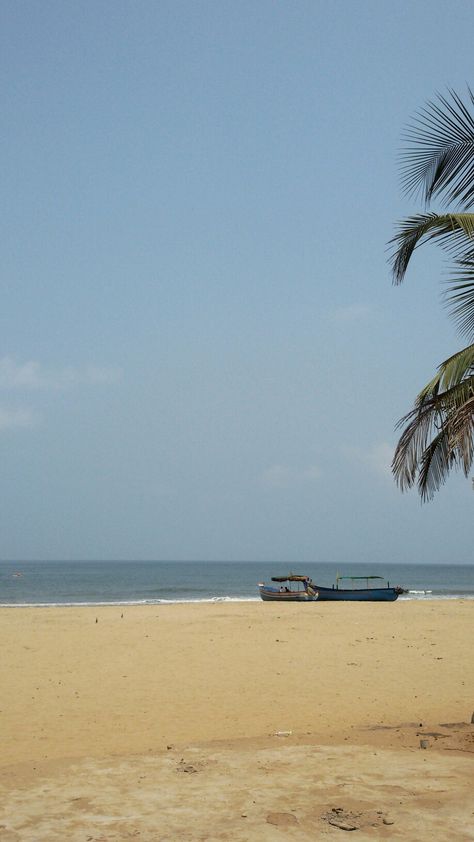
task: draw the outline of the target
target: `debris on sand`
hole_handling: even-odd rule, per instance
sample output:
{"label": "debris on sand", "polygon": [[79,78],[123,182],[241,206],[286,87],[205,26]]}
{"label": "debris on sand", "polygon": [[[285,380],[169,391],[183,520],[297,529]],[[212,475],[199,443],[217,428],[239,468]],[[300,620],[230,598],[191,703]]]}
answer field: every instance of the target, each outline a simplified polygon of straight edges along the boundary
{"label": "debris on sand", "polygon": [[373,827],[380,827],[383,825],[393,825],[396,821],[389,815],[380,810],[370,810],[358,811],[345,809],[342,807],[334,807],[321,816],[321,819],[332,826],[345,831],[353,831]]}
{"label": "debris on sand", "polygon": [[197,770],[193,765],[189,764],[187,764],[184,760],[184,758],[182,758],[179,763],[177,767],[177,771],[190,774],[198,772],[198,768]]}
{"label": "debris on sand", "polygon": [[353,831],[359,829],[360,825],[356,820],[360,817],[361,814],[347,811],[340,807],[334,807],[325,817],[326,821],[331,825],[337,827],[342,830],[349,831]]}

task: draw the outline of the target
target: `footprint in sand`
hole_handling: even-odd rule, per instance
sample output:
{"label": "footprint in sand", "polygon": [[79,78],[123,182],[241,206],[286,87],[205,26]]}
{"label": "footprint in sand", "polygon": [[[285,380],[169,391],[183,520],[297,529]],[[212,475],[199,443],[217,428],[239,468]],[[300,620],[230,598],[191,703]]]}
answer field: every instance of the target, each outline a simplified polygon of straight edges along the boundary
{"label": "footprint in sand", "polygon": [[266,818],[267,823],[274,825],[274,826],[285,827],[298,824],[298,820],[292,813],[278,812],[269,813]]}

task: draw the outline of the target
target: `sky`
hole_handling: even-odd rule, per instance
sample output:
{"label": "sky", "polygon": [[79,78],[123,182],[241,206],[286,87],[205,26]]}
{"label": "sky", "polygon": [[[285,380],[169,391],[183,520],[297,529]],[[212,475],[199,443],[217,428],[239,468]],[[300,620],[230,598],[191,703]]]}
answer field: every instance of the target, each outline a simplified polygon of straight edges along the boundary
{"label": "sky", "polygon": [[402,495],[390,472],[398,422],[441,361],[463,345],[441,301],[447,267],[437,249],[420,249],[401,288],[392,286],[386,245],[398,220],[423,208],[401,191],[398,163],[403,128],[426,101],[451,87],[463,95],[472,78],[473,5],[469,2],[442,2],[225,0],[3,1],[0,8],[0,71],[2,82],[2,197],[0,393],[0,559],[284,560],[347,563],[473,563],[471,526],[474,497],[470,478],[454,473],[432,502],[423,506],[415,490]]}

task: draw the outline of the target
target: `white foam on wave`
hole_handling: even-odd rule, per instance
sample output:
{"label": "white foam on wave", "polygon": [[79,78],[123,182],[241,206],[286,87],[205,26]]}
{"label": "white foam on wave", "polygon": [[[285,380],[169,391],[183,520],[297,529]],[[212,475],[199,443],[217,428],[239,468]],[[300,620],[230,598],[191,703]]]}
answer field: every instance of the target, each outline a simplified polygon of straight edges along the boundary
{"label": "white foam on wave", "polygon": [[[83,607],[111,607],[149,605],[198,604],[243,603],[260,602],[260,596],[248,597],[214,596],[203,598],[186,598],[166,599],[162,598],[135,600],[75,602],[50,602],[34,603],[30,602],[14,603],[0,603],[0,608],[30,608]],[[399,599],[407,601],[412,600],[474,600],[474,593],[433,594],[432,590],[410,590],[405,594],[401,595]]]}
{"label": "white foam on wave", "polygon": [[118,607],[123,606],[184,604],[206,603],[211,604],[215,603],[228,602],[236,603],[245,602],[260,602],[260,597],[242,597],[218,596],[216,597],[201,598],[159,599],[128,600],[114,601],[67,602],[17,603],[0,603],[0,608],[41,608],[64,607],[101,607],[114,606]]}
{"label": "white foam on wave", "polygon": [[400,596],[400,599],[409,601],[410,600],[414,601],[421,600],[431,601],[456,600],[474,600],[474,594],[470,593],[470,594],[461,593],[455,594],[434,594],[430,591],[409,591],[409,593]]}

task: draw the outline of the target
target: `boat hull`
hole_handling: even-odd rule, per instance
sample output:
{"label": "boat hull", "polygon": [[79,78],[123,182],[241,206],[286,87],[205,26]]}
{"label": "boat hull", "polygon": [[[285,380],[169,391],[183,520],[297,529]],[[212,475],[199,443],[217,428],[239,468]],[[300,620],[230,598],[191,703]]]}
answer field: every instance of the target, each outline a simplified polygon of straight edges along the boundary
{"label": "boat hull", "polygon": [[390,587],[362,589],[348,589],[328,588],[317,585],[312,586],[318,591],[319,597],[319,601],[364,601],[391,602],[397,600],[399,595],[399,589]]}
{"label": "boat hull", "polygon": [[259,585],[260,598],[265,601],[290,602],[313,602],[318,600],[318,593],[316,592],[311,593],[305,590],[297,591],[282,592],[278,588],[274,588],[269,586]]}

